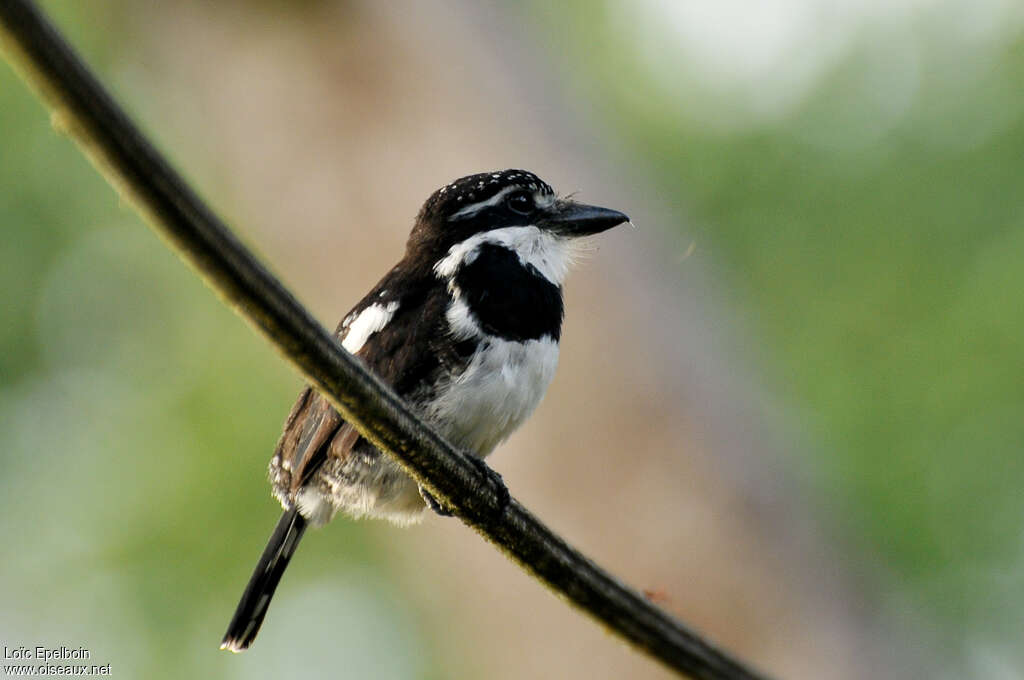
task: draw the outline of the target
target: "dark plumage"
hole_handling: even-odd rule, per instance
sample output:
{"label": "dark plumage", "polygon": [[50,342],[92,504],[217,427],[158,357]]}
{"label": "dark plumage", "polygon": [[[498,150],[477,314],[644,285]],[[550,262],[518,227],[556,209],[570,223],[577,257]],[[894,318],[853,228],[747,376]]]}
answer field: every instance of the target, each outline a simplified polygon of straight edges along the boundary
{"label": "dark plumage", "polygon": [[[518,169],[467,176],[439,189],[423,204],[409,238],[405,255],[346,316],[337,329],[338,339],[452,444],[482,458],[521,423],[539,402],[555,370],[563,313],[561,285],[570,257],[570,243],[573,238],[602,231],[627,220],[622,213],[557,199],[552,188],[531,173]],[[392,459],[373,447],[314,390],[304,388],[287,419],[269,468],[273,491],[285,510],[253,574],[223,640],[222,648],[242,652],[255,638],[280,578],[308,524],[324,524],[340,509],[354,516],[382,517],[402,525],[419,521],[426,506],[417,486]]]}

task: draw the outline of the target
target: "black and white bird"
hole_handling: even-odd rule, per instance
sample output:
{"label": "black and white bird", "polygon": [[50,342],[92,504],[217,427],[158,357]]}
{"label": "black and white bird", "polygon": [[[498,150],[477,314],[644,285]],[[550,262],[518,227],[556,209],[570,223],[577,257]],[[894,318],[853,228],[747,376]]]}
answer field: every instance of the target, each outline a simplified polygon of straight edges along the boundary
{"label": "black and white bird", "polygon": [[[621,212],[558,198],[550,186],[531,173],[514,169],[463,177],[436,191],[424,204],[412,229],[404,256],[340,323],[336,333],[343,347],[365,363],[452,445],[482,459],[524,422],[539,403],[553,377],[558,359],[563,309],[562,285],[581,239],[629,221]],[[220,646],[238,653],[251,645],[265,616],[272,595],[307,526],[322,526],[341,511],[353,517],[376,517],[404,526],[420,521],[427,507],[440,508],[392,459],[365,440],[317,392],[308,387],[301,393],[289,416],[269,467],[273,491],[285,511],[264,550]]]}

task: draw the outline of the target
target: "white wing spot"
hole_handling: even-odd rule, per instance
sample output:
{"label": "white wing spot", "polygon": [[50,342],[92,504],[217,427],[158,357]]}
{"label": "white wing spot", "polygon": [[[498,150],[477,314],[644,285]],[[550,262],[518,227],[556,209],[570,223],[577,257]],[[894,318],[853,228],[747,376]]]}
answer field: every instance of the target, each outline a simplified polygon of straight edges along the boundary
{"label": "white wing spot", "polygon": [[360,350],[371,335],[383,329],[392,318],[399,305],[396,300],[384,306],[378,303],[374,303],[362,310],[349,326],[346,334],[342,342],[342,346],[351,353],[355,354]]}

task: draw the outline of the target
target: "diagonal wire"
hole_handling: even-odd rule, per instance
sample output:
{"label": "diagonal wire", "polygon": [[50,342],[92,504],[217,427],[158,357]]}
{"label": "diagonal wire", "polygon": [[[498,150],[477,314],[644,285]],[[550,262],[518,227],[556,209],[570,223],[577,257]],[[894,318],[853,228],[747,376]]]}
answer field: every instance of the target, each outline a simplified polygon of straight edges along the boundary
{"label": "diagonal wire", "polygon": [[0,0],[0,42],[9,60],[52,106],[55,121],[72,135],[107,178],[184,260],[195,268],[211,288],[266,337],[365,437],[390,454],[441,502],[530,573],[631,644],[680,673],[703,680],[767,680],[647,601],[567,544],[515,500],[506,501],[484,472],[425,425],[390,389],[365,370],[258,260],[196,195],[132,123],[50,22],[29,0]]}

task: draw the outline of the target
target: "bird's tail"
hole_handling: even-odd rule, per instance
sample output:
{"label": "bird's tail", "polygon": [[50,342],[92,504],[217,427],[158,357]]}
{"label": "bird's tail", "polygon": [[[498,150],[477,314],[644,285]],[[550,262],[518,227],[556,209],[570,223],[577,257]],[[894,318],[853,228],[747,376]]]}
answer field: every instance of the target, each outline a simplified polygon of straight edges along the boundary
{"label": "bird's tail", "polygon": [[223,639],[220,647],[237,653],[248,648],[255,639],[266,613],[275,590],[307,526],[306,520],[300,515],[297,509],[291,509],[282,515],[249,581]]}

